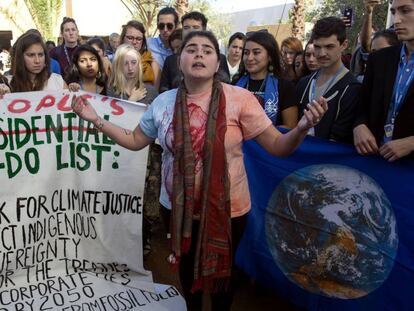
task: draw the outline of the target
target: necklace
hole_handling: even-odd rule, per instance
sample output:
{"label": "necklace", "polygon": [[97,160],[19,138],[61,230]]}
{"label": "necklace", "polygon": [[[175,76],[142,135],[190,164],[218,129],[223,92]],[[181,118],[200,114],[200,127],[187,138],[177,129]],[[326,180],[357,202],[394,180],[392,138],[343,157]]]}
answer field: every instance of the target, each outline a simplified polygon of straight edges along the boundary
{"label": "necklace", "polygon": [[263,93],[264,91],[264,89],[266,78],[264,79],[263,80],[258,90],[257,91],[253,90],[250,90],[250,80],[255,81],[260,81],[258,80],[253,80],[249,78],[247,82],[246,89],[254,93],[254,94]]}

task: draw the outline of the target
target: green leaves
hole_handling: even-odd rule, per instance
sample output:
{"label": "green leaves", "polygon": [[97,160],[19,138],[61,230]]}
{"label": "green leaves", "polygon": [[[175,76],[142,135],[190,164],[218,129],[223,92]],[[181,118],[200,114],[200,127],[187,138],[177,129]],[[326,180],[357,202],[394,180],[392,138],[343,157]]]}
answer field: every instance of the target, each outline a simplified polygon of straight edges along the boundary
{"label": "green leaves", "polygon": [[155,35],[156,31],[156,17],[160,9],[166,6],[171,6],[173,1],[161,0],[120,0],[125,7],[126,7],[133,17],[135,19],[143,23],[147,32],[147,37],[151,37]]}
{"label": "green leaves", "polygon": [[[357,41],[358,34],[361,28],[363,16],[365,12],[363,2],[362,0],[343,0],[339,1],[335,0],[323,0],[321,4],[315,9],[306,13],[306,21],[314,23],[320,18],[330,16],[342,17],[345,7],[353,7],[353,15],[354,23],[348,30],[349,49],[353,50]],[[388,5],[387,0],[381,0],[381,4],[374,8],[373,15],[373,26],[379,29],[384,29],[386,24]]]}
{"label": "green leaves", "polygon": [[62,0],[25,0],[25,2],[37,28],[41,33],[46,40],[54,38],[54,30],[57,24],[57,20],[60,14],[62,6]]}

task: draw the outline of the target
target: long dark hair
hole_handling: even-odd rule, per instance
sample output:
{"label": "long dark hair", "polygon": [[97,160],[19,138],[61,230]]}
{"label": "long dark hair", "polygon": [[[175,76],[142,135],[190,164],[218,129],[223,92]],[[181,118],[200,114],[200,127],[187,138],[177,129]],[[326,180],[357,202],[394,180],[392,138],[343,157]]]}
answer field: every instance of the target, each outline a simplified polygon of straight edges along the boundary
{"label": "long dark hair", "polygon": [[[50,60],[46,46],[41,36],[34,33],[25,33],[17,39],[13,49],[13,55],[11,68],[13,77],[10,84],[12,92],[19,92],[38,91],[43,89],[51,74],[50,71]],[[34,83],[30,80],[30,75],[25,65],[24,54],[27,49],[34,44],[40,44],[44,52],[45,65],[42,71],[36,75]]]}
{"label": "long dark hair", "polygon": [[97,51],[91,46],[87,44],[83,44],[78,47],[73,55],[73,62],[71,67],[67,75],[66,80],[68,84],[73,82],[80,83],[82,79],[82,77],[79,69],[78,64],[79,59],[82,52],[89,52],[94,55],[97,59],[98,63],[98,74],[96,78],[96,84],[103,87],[105,86],[107,78],[105,72],[102,60]]}
{"label": "long dark hair", "polygon": [[102,38],[97,36],[95,36],[91,38],[87,41],[87,44],[91,46],[95,44],[101,49],[104,55],[105,55],[105,44]]}
{"label": "long dark hair", "polygon": [[[247,36],[245,44],[250,41],[254,42],[262,46],[266,50],[269,57],[270,57],[270,61],[268,67],[271,67],[272,71],[271,72],[275,77],[279,78],[281,75],[282,69],[281,65],[280,52],[278,45],[274,37],[270,33],[263,31],[256,31],[251,33]],[[248,73],[244,65],[244,61],[242,61],[239,68],[239,72],[233,77],[232,83],[235,84],[239,80],[241,76]],[[244,54],[244,48],[243,50],[243,56]]]}
{"label": "long dark hair", "polygon": [[397,45],[400,43],[396,34],[394,30],[390,29],[386,29],[384,30],[380,30],[376,32],[371,40],[371,42],[380,37],[382,37],[386,40],[388,44],[392,46]]}
{"label": "long dark hair", "polygon": [[0,84],[5,84],[9,87],[8,79],[1,73],[0,74]]}

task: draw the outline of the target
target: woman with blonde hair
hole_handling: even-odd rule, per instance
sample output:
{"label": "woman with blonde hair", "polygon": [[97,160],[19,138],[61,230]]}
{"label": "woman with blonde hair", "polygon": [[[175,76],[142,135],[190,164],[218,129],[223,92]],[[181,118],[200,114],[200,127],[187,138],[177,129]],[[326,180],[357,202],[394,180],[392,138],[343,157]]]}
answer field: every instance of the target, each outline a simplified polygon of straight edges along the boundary
{"label": "woman with blonde hair", "polygon": [[130,20],[126,25],[122,26],[122,31],[120,37],[121,44],[122,43],[131,45],[140,53],[142,62],[143,79],[145,83],[151,83],[157,89],[159,88],[161,72],[160,68],[158,64],[154,59],[151,52],[148,48],[145,34],[146,30],[143,24],[135,20]]}
{"label": "woman with blonde hair", "polygon": [[144,84],[143,79],[143,68],[140,54],[132,45],[126,44],[122,44],[117,49],[113,61],[112,74],[110,78],[107,93],[108,96],[119,98],[121,99],[144,103],[148,105],[157,96],[157,92],[153,86],[148,84]]}
{"label": "woman with blonde hair", "polygon": [[[117,49],[114,55],[113,62],[112,72],[107,89],[108,96],[150,105],[158,93],[152,84],[142,82],[144,78],[141,54],[132,45],[126,44],[122,44]],[[153,215],[158,215],[159,205],[158,200],[160,192],[161,166],[161,155],[162,151],[161,147],[154,142],[150,146],[148,158],[143,210],[144,214],[143,223],[143,251],[144,255],[148,255],[151,249],[150,243],[151,237],[151,225],[155,216]]]}

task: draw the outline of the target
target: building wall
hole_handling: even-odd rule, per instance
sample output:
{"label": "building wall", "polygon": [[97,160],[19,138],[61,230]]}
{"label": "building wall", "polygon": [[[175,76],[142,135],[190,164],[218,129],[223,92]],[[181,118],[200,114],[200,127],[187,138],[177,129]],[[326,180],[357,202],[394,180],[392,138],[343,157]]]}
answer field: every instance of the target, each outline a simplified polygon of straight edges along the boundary
{"label": "building wall", "polygon": [[249,26],[247,30],[248,32],[253,31],[257,31],[263,29],[267,29],[269,33],[271,33],[276,40],[280,49],[280,45],[283,40],[292,35],[291,28],[291,24],[278,24],[276,25],[271,25],[253,26]]}
{"label": "building wall", "polygon": [[[72,16],[76,21],[81,35],[90,36],[94,35],[103,36],[108,36],[111,32],[116,32],[120,33],[122,25],[132,18],[129,12],[119,0],[73,0],[68,2],[72,2]],[[24,0],[0,0],[0,31],[12,31],[13,37],[11,44],[23,33],[27,30],[36,27],[25,3]],[[54,31],[56,39],[59,35],[60,30],[59,27],[63,17],[67,15],[66,5],[66,1],[64,0],[60,16],[57,20],[58,21]]]}
{"label": "building wall", "polygon": [[12,43],[23,33],[27,30],[36,27],[24,1],[22,0],[0,0],[0,30],[5,31],[12,31],[13,36]]}
{"label": "building wall", "polygon": [[131,14],[119,0],[72,0],[73,17],[76,21],[81,35],[88,36],[98,35],[99,36],[107,36],[114,32],[121,33],[121,26],[127,23],[131,18]]}
{"label": "building wall", "polygon": [[276,25],[280,23],[284,23],[288,20],[289,16],[289,11],[293,6],[293,0],[287,0],[286,4],[269,7],[236,12],[231,14],[231,33],[238,32],[246,32],[249,27],[259,27],[259,30],[264,25]]}

